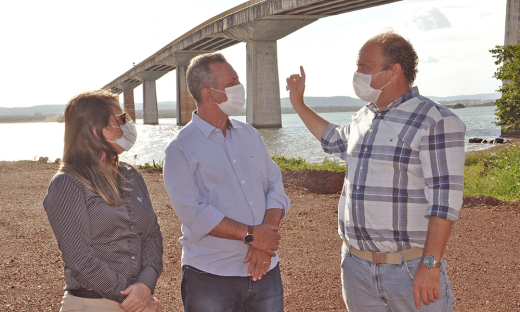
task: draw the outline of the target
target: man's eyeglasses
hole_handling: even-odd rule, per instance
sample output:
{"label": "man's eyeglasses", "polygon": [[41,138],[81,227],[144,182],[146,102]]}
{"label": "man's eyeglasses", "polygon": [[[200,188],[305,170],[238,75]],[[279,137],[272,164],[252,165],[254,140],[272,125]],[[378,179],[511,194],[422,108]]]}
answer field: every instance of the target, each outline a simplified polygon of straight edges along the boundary
{"label": "man's eyeglasses", "polygon": [[127,120],[126,116],[126,112],[124,112],[115,116],[116,118],[116,119],[120,125],[124,125],[125,124]]}

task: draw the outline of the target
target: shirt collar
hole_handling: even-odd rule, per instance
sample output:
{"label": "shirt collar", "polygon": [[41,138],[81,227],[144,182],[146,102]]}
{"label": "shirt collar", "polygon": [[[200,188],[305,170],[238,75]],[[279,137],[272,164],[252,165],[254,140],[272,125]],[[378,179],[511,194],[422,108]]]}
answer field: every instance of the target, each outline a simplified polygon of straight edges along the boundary
{"label": "shirt collar", "polygon": [[[201,132],[208,138],[211,133],[212,132],[217,128],[201,118],[196,114],[195,110],[192,114],[192,121],[194,125],[198,127]],[[228,120],[231,124],[232,128],[241,128],[241,126],[232,119],[228,119]]]}
{"label": "shirt collar", "polygon": [[[383,112],[392,109],[409,100],[420,95],[419,91],[417,86],[413,86],[415,87],[410,88],[404,95],[395,100],[386,107],[380,112]],[[381,111],[379,111],[374,103],[369,103],[367,106],[370,110],[376,113]]]}

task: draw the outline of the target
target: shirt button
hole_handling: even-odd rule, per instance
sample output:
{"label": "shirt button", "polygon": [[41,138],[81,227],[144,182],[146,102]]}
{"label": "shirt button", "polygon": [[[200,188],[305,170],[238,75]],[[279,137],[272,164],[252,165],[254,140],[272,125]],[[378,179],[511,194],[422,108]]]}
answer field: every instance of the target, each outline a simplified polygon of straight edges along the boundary
{"label": "shirt button", "polygon": [[131,259],[134,260],[135,258],[135,256],[132,256]]}
{"label": "shirt button", "polygon": [[363,168],[364,167],[360,167],[361,171]]}
{"label": "shirt button", "polygon": [[234,160],[231,162],[236,163],[236,159],[232,159]]}
{"label": "shirt button", "polygon": [[359,186],[356,186],[356,189],[359,189]]}
{"label": "shirt button", "polygon": [[253,203],[252,201],[249,202],[251,206]]}
{"label": "shirt button", "polygon": [[370,128],[369,132],[373,132],[372,128],[371,130]]}
{"label": "shirt button", "polygon": [[242,184],[246,183],[244,182],[246,181],[241,181]]}
{"label": "shirt button", "polygon": [[355,208],[358,209],[359,208],[356,204]]}
{"label": "shirt button", "polygon": [[369,149],[365,148],[364,150],[367,151]]}
{"label": "shirt button", "polygon": [[215,129],[216,132],[219,132],[219,129]]}
{"label": "shirt button", "polygon": [[133,225],[132,224],[131,229],[134,229],[136,227]]}

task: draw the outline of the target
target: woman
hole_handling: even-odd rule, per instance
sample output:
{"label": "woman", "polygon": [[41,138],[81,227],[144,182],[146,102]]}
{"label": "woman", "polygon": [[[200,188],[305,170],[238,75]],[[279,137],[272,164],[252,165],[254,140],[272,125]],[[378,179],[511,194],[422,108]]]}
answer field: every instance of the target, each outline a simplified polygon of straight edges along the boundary
{"label": "woman", "polygon": [[100,90],[81,93],[70,100],[66,107],[64,116],[65,128],[65,141],[62,165],[50,184],[43,204],[60,249],[64,263],[65,291],[61,311],[161,311],[160,304],[151,297],[158,278],[162,271],[162,234],[143,178],[139,171],[130,164],[119,161],[118,154],[131,148],[136,138],[135,125],[120,108],[117,96],[107,91]]}

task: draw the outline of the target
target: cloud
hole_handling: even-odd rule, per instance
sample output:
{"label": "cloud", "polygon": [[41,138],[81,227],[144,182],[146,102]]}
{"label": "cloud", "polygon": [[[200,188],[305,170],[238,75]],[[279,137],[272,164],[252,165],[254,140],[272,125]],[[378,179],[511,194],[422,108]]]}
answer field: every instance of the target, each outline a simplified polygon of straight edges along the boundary
{"label": "cloud", "polygon": [[423,63],[438,63],[439,61],[438,59],[429,55],[428,56],[426,59],[420,59],[420,62]]}
{"label": "cloud", "polygon": [[428,31],[436,29],[449,28],[451,27],[451,24],[445,15],[436,7],[429,8],[424,8],[417,11],[412,15],[411,20],[406,24],[410,29],[415,27],[422,31]]}

